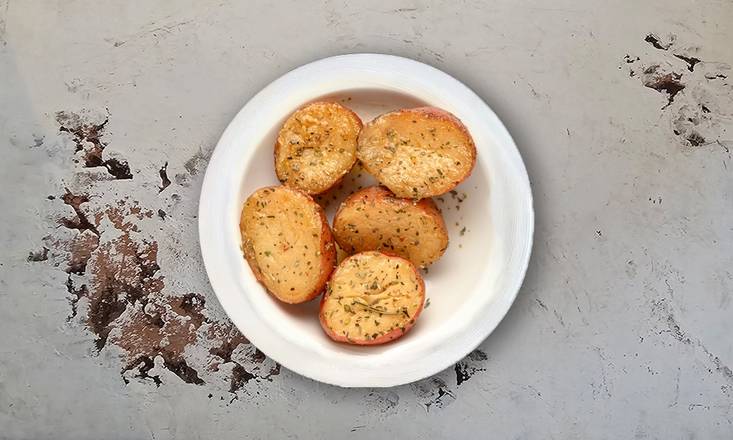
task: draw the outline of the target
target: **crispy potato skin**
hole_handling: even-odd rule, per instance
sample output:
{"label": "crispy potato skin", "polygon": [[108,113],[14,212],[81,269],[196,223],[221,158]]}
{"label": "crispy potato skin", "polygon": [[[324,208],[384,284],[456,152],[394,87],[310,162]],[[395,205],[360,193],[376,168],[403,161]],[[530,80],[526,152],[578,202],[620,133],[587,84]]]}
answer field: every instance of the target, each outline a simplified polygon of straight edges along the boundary
{"label": "crispy potato skin", "polygon": [[[424,282],[416,267],[402,257],[376,252],[364,252],[349,257],[342,262],[333,273],[327,290],[320,302],[319,320],[325,333],[334,341],[358,345],[377,345],[386,343],[405,335],[414,325],[424,308],[425,296]],[[374,307],[382,307],[384,314],[358,305],[362,300],[366,304],[371,300]],[[368,275],[364,278],[354,277],[354,270],[372,272],[374,276]],[[406,311],[399,313],[390,313],[390,308],[396,306]],[[349,330],[364,328],[368,335],[361,334],[361,330],[350,334]],[[382,303],[379,296],[386,296],[386,301]],[[341,323],[347,316],[351,322]],[[396,304],[388,301],[396,297]],[[396,285],[401,280],[405,280],[403,285]],[[349,281],[357,283],[352,287]],[[403,277],[395,278],[400,273]],[[361,322],[361,327],[355,326]],[[361,262],[356,266],[355,261]]]}
{"label": "crispy potato skin", "polygon": [[448,247],[449,238],[442,215],[432,199],[423,199],[417,202],[412,200],[396,197],[389,189],[379,186],[364,188],[353,194],[342,203],[334,217],[333,234],[341,249],[348,253],[354,253],[374,250],[393,253],[409,260],[418,267],[426,267],[439,259]]}
{"label": "crispy potato skin", "polygon": [[286,303],[301,303],[311,300],[321,293],[334,267],[336,259],[336,246],[323,209],[308,195],[301,191],[283,186],[275,186],[258,189],[245,202],[240,220],[243,253],[256,278],[273,296]]}
{"label": "crispy potato skin", "polygon": [[454,188],[471,175],[476,161],[476,150],[474,142],[467,129],[459,119],[447,111],[433,107],[419,107],[410,109],[404,109],[384,114],[366,124],[359,135],[357,153],[357,157],[367,171],[399,197],[405,198],[420,199],[443,194]]}
{"label": "crispy potato skin", "polygon": [[362,128],[362,121],[353,111],[338,103],[321,101],[305,105],[292,114],[284,123],[278,134],[274,150],[275,168],[278,179],[284,184],[301,190],[312,195],[322,193],[337,185],[353,166],[356,161],[356,145],[358,135]]}

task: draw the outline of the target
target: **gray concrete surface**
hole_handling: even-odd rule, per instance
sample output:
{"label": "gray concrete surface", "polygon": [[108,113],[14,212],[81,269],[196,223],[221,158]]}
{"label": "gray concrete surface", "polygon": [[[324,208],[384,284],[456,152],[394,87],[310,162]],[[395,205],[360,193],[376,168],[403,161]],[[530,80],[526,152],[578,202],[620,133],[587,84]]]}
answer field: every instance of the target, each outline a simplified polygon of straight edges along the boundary
{"label": "gray concrete surface", "polygon": [[[0,439],[175,438],[380,438],[733,439],[733,306],[733,165],[732,2],[468,1],[277,2],[153,2],[0,0],[0,247]],[[232,328],[210,289],[200,261],[196,229],[197,200],[206,160],[226,124],[249,97],[288,69],[325,56],[356,52],[380,52],[407,56],[434,65],[467,83],[491,105],[513,133],[527,165],[536,201],[536,240],[529,272],[515,305],[496,332],[457,366],[416,384],[381,390],[336,388],[306,380],[264,358]]]}

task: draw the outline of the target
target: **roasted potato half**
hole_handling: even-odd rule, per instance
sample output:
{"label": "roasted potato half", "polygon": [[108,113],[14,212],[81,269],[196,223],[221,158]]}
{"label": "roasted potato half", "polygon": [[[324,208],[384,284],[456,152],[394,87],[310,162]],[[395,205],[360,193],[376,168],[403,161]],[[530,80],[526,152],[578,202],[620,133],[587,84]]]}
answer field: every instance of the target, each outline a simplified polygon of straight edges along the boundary
{"label": "roasted potato half", "polygon": [[322,327],[328,336],[335,341],[361,345],[373,345],[385,343],[403,336],[415,323],[423,309],[425,297],[424,281],[413,264],[401,257],[389,255],[378,252],[363,252],[352,256],[344,260],[333,273],[321,302],[319,316]]}
{"label": "roasted potato half", "polygon": [[356,152],[357,138],[363,124],[354,112],[336,102],[314,102],[299,109],[286,120],[278,135],[275,147],[275,168],[278,179],[285,185],[299,189],[309,194],[320,194],[338,183],[343,176],[348,173],[356,161]]}
{"label": "roasted potato half", "polygon": [[380,186],[364,188],[353,194],[342,203],[334,217],[333,233],[339,246],[348,253],[352,253],[375,250],[396,254],[409,260],[418,267],[426,267],[440,258],[448,246],[449,239],[445,224],[440,211],[431,199],[423,199],[418,202],[408,199],[396,197],[390,190]]}
{"label": "roasted potato half", "polygon": [[446,193],[454,188],[471,174],[476,160],[476,147],[467,129],[458,118],[446,111],[431,106],[400,110],[384,114],[365,125],[358,138],[357,157],[367,171],[399,197],[417,199],[421,199]]}
{"label": "roasted potato half", "polygon": [[287,303],[301,303],[312,299],[321,293],[334,267],[336,259],[336,249],[332,234],[322,208],[309,196],[301,191],[283,186],[259,188],[245,201],[240,221],[243,253],[257,279],[271,293],[280,300]]}

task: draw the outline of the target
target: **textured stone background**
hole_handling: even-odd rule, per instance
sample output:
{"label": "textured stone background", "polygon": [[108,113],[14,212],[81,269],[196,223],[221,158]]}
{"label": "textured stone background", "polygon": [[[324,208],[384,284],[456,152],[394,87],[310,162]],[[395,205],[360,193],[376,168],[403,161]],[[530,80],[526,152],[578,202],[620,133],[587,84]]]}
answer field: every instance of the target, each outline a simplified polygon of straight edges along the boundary
{"label": "textured stone background", "polygon": [[[350,434],[355,438],[733,438],[733,267],[733,161],[733,70],[733,3],[722,1],[577,2],[371,1],[357,7],[338,1],[294,2],[153,2],[0,0],[0,247],[0,438],[342,438]],[[301,378],[265,358],[232,328],[209,287],[199,256],[196,228],[197,199],[207,159],[224,127],[246,100],[274,78],[299,65],[325,56],[353,52],[380,52],[408,56],[445,70],[475,89],[503,119],[519,145],[533,184],[537,215],[535,247],[526,281],[513,308],[494,334],[462,362],[430,379],[392,389],[340,389]]]}

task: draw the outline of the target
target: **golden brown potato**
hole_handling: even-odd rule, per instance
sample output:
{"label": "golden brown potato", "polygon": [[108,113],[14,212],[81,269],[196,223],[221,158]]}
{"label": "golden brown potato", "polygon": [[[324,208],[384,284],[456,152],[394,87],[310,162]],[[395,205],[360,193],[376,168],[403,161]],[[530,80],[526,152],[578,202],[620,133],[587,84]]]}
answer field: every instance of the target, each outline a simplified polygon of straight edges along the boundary
{"label": "golden brown potato", "polygon": [[431,199],[423,199],[418,202],[409,199],[399,198],[386,188],[376,186],[366,188],[353,194],[341,204],[334,218],[333,233],[339,246],[349,253],[377,250],[392,253],[406,258],[419,267],[425,267],[439,259],[447,248],[449,237],[440,211]]}
{"label": "golden brown potato", "polygon": [[240,221],[243,253],[255,276],[275,297],[287,303],[300,303],[310,300],[321,293],[335,265],[336,253],[335,244],[323,210],[311,197],[301,191],[283,186],[260,188],[245,201]]}
{"label": "golden brown potato", "polygon": [[335,341],[361,345],[373,345],[385,343],[398,338],[405,334],[415,323],[423,308],[425,297],[424,281],[413,264],[401,257],[388,255],[378,252],[364,252],[352,256],[344,260],[333,273],[321,302],[319,316],[322,327],[328,336]]}
{"label": "golden brown potato", "polygon": [[476,147],[467,129],[458,118],[446,111],[431,106],[400,110],[384,114],[365,125],[358,139],[357,157],[367,171],[399,197],[417,199],[439,195],[447,192],[454,188],[471,174],[476,160]]}
{"label": "golden brown potato", "polygon": [[354,112],[336,102],[314,102],[299,109],[286,120],[278,135],[275,147],[275,168],[277,176],[283,184],[299,189],[309,194],[320,194],[338,183],[343,176],[349,172],[356,160],[356,144],[358,135],[362,127],[362,122]]}

